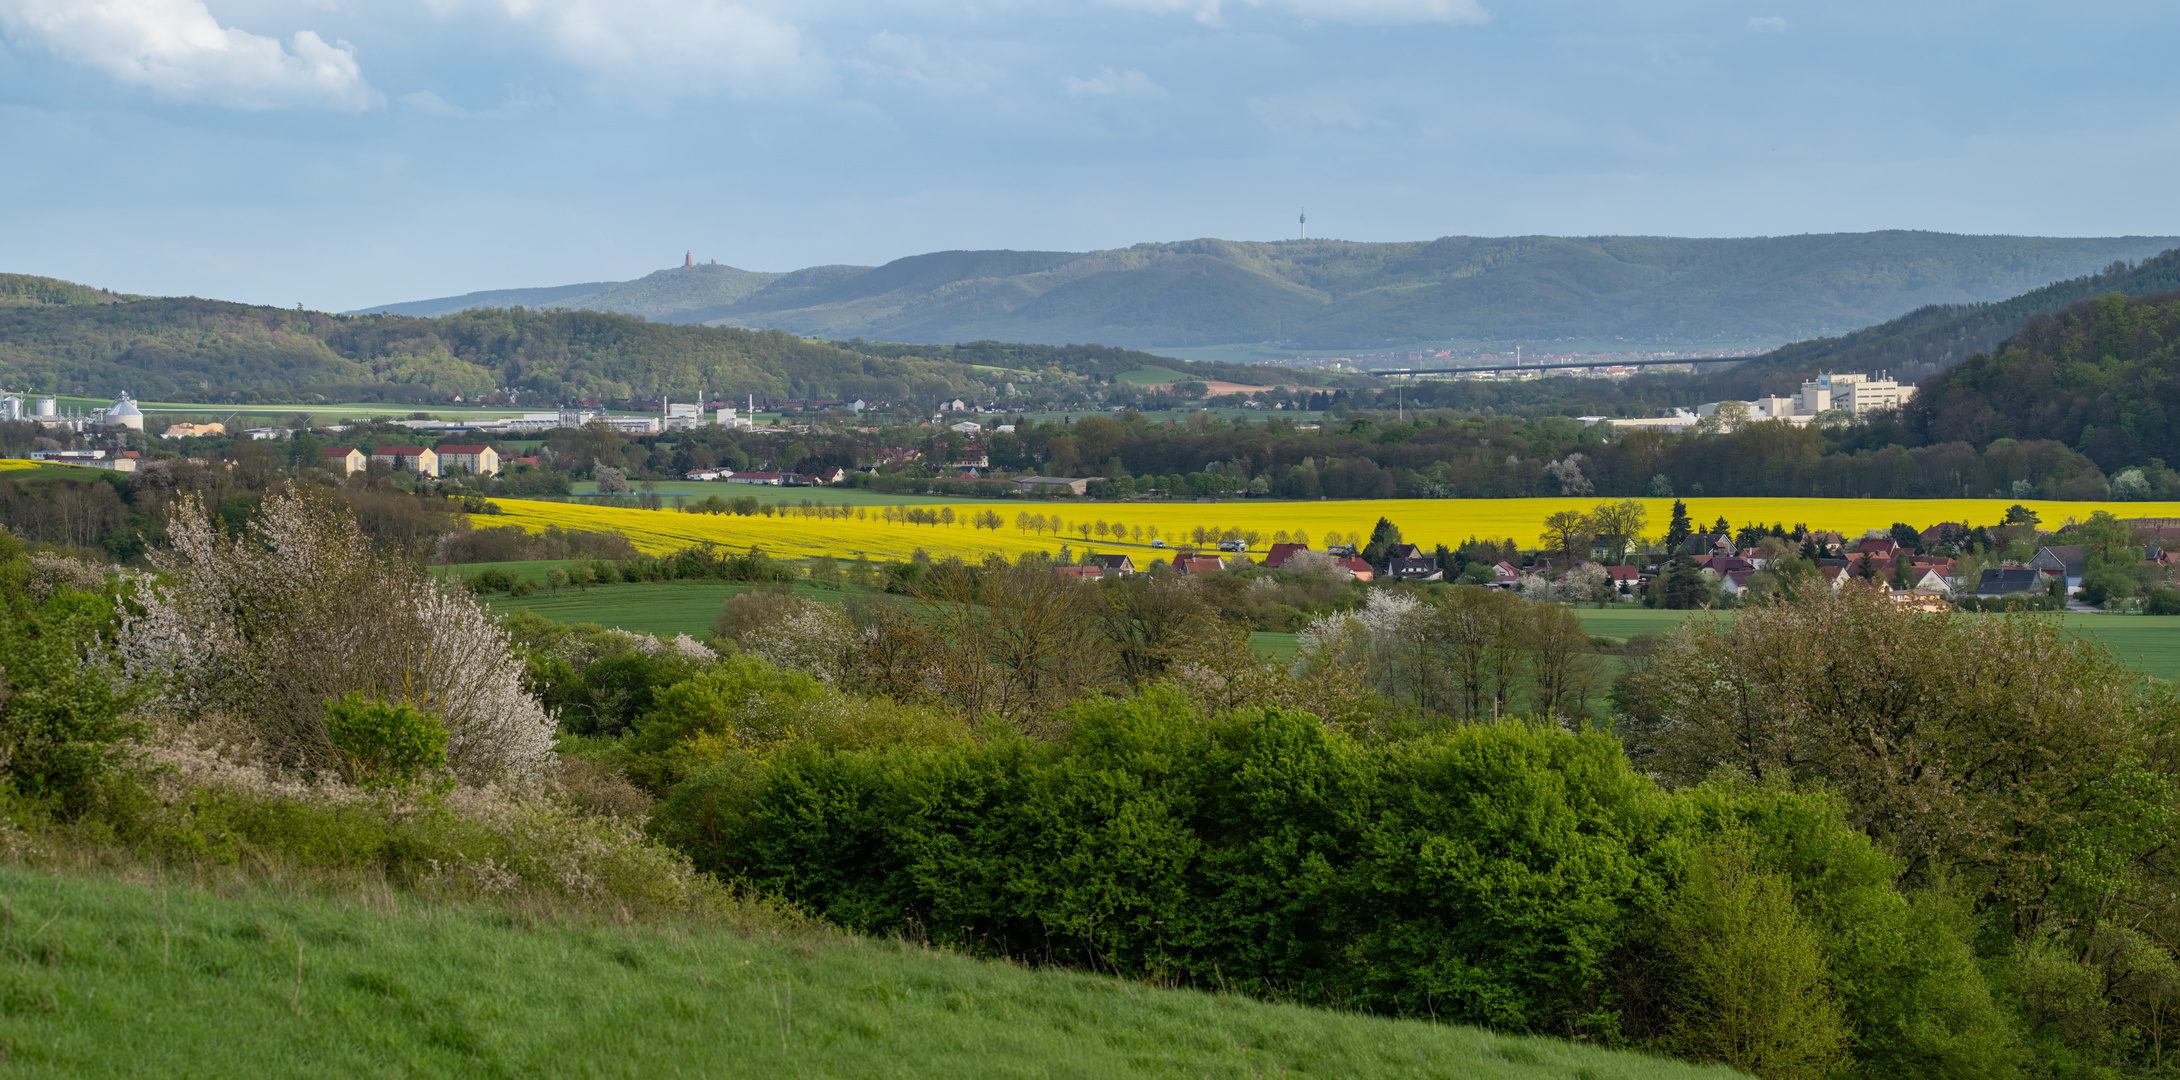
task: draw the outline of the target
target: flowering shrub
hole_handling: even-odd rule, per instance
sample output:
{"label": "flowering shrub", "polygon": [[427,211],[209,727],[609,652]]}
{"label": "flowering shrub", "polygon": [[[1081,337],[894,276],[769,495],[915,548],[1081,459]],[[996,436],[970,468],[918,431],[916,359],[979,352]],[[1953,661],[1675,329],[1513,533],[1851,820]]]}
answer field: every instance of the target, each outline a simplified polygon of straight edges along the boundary
{"label": "flowering shrub", "polygon": [[153,557],[162,575],[136,592],[138,612],[124,618],[119,647],[133,679],[159,687],[161,705],[186,718],[216,713],[247,720],[274,761],[301,767],[328,767],[340,759],[325,726],[323,702],[357,691],[439,717],[449,734],[446,762],[464,782],[524,782],[537,778],[551,762],[552,719],[522,685],[523,665],[509,650],[507,637],[471,596],[376,555],[346,509],[330,496],[294,491],[269,497],[243,537],[227,537],[191,495],[175,500],[168,527],[173,550]]}
{"label": "flowering shrub", "polygon": [[836,683],[841,675],[842,662],[855,643],[855,630],[847,617],[835,606],[800,600],[776,621],[746,635],[743,644],[746,651],[777,668],[804,672],[824,683]]}

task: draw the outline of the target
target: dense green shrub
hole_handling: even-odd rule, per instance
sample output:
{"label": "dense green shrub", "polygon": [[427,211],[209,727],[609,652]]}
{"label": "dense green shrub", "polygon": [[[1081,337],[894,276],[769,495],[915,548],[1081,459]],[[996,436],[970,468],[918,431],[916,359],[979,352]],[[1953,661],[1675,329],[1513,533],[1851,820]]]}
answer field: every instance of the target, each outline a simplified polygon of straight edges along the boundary
{"label": "dense green shrub", "polygon": [[330,741],[343,755],[346,769],[355,780],[368,786],[411,783],[445,769],[449,734],[441,721],[404,703],[375,700],[357,691],[328,703],[325,725]]}
{"label": "dense green shrub", "polygon": [[1813,1032],[1798,1060],[1824,1065],[1845,1045],[1862,1066],[1890,1075],[2004,1075],[2009,1037],[1954,922],[1924,915],[1891,887],[1895,864],[1850,827],[1826,797],[1713,784],[1669,794],[1631,770],[1613,739],[1515,723],[1470,726],[1412,739],[1367,745],[1306,715],[1259,708],[1211,719],[1161,688],[1129,701],[1085,701],[1064,712],[1067,735],[1047,744],[996,733],[977,743],[884,745],[845,751],[804,742],[695,767],[669,795],[652,827],[698,863],[863,931],[914,935],[978,950],[1284,998],[1523,1030],[1635,1040],[1718,1058],[1704,1014],[1684,1015],[1663,990],[1704,969],[1692,912],[1720,897],[1683,886],[1698,855],[1730,835],[1761,887],[1725,900],[1762,910],[1728,955],[1760,985],[1788,986],[1769,1013]]}

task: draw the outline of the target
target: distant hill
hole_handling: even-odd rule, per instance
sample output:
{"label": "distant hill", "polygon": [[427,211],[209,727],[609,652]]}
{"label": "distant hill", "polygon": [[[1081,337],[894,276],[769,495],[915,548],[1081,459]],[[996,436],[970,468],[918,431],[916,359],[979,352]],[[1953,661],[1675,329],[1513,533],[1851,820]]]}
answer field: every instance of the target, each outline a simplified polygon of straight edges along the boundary
{"label": "distant hill", "polygon": [[140,298],[52,278],[20,274],[0,273],[0,306],[76,306],[115,303]]}
{"label": "distant hill", "polygon": [[17,277],[0,279],[0,387],[108,395],[127,390],[146,401],[225,402],[357,401],[435,403],[513,388],[539,392],[551,400],[652,400],[664,393],[787,398],[817,396],[905,402],[994,396],[1005,382],[1053,368],[1103,385],[1132,370],[1163,364],[1198,379],[1250,379],[1266,369],[1184,362],[1104,346],[1061,347],[980,342],[957,346],[910,346],[811,341],[782,332],[653,322],[629,315],[560,309],[486,308],[426,318],[384,314],[340,315],[199,299],[122,297],[57,280]]}
{"label": "distant hill", "polygon": [[1996,303],[1963,305],[1929,305],[1892,320],[1845,335],[1794,343],[1736,366],[1734,375],[1745,377],[1777,372],[1810,373],[1817,371],[1888,371],[1905,381],[1918,380],[1997,347],[2037,316],[2057,312],[2073,304],[2112,293],[2141,296],[2180,290],[2180,249],[2173,249],[2134,265],[2118,261],[2098,273],[2060,281]]}
{"label": "distant hill", "polygon": [[781,328],[809,336],[924,342],[998,340],[1053,344],[1093,342],[1139,348],[1263,342],[1299,349],[1347,349],[1430,341],[1496,342],[1621,341],[1646,348],[1785,343],[1867,326],[1925,306],[1987,303],[2180,245],[2174,237],[2040,238],[1893,231],[1731,239],[1639,237],[1452,237],[1413,243],[1186,241],[1091,252],[951,251],[908,257],[878,267],[820,266],[777,275],[710,265],[672,268],[626,283],[478,294],[367,309],[424,314],[511,303],[618,311],[660,321]]}
{"label": "distant hill", "polygon": [[570,300],[582,301],[621,283],[606,281],[553,287],[509,289],[475,292],[460,296],[381,306],[352,314],[393,314],[420,317],[430,317],[483,308],[534,307],[596,307],[600,305],[582,303],[568,304]]}

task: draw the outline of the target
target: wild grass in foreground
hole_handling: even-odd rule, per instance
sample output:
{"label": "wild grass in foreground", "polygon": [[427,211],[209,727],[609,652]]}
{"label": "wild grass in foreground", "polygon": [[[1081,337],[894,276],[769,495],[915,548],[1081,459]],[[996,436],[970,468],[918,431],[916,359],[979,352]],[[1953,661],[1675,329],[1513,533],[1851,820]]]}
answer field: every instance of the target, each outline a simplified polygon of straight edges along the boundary
{"label": "wild grass in foreground", "polygon": [[255,888],[219,895],[188,886],[57,875],[0,867],[0,1048],[12,1076],[788,1076],[1591,1077],[1725,1077],[1737,1074],[1545,1039],[1307,1009],[1066,972],[1031,971],[920,948],[811,931],[749,934],[707,926],[624,926],[539,920],[488,907],[431,906],[389,889],[333,900]]}

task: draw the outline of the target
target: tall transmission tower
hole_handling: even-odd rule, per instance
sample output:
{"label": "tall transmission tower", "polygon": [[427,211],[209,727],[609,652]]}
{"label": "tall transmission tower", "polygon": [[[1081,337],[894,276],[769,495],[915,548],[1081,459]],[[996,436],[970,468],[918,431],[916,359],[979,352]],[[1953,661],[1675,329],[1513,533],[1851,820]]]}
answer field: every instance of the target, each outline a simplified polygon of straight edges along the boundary
{"label": "tall transmission tower", "polygon": [[1299,239],[1306,239],[1306,224],[1307,223],[1306,210],[1304,207],[1298,217]]}

